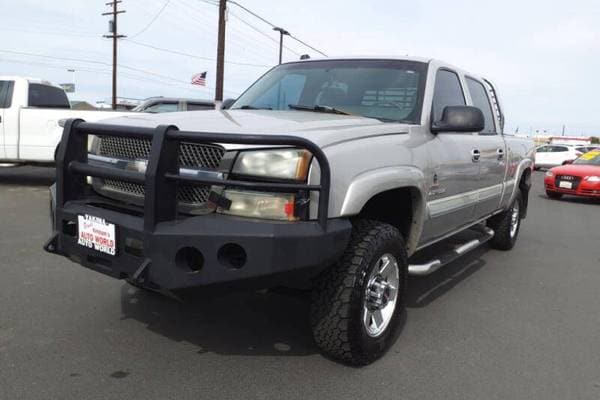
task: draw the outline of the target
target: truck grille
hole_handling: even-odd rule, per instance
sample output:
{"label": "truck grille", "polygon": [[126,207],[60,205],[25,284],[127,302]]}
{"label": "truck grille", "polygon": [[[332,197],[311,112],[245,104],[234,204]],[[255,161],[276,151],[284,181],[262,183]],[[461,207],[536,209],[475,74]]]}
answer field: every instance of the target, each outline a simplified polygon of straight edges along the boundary
{"label": "truck grille", "polygon": [[[98,154],[104,156],[130,160],[148,160],[151,147],[151,140],[119,137],[100,137],[99,141]],[[200,168],[208,170],[216,170],[226,150],[222,146],[181,142],[179,149],[179,167]],[[194,186],[181,184],[178,189],[177,197],[179,202],[186,205],[200,205],[207,201],[210,190],[209,186]],[[117,192],[139,198],[145,195],[144,186],[117,180],[105,179],[100,183],[100,188],[106,196],[111,192]]]}

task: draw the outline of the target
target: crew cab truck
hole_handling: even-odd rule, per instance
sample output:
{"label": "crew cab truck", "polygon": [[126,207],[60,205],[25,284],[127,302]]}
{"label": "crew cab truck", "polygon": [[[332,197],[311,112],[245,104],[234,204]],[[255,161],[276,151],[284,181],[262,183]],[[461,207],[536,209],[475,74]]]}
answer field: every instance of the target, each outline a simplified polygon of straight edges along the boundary
{"label": "crew cab truck", "polygon": [[[503,135],[503,111],[495,88],[489,80],[436,60],[402,57],[398,58],[341,58],[293,62],[274,67],[242,94],[228,110],[163,114],[118,118],[98,124],[72,119],[66,124],[58,154],[57,181],[53,198],[53,234],[45,246],[47,251],[67,257],[84,266],[147,289],[172,291],[184,288],[233,288],[239,286],[266,288],[278,285],[311,285],[311,321],[314,340],[323,353],[348,364],[365,365],[383,355],[396,337],[404,307],[408,274],[426,275],[488,240],[494,248],[508,250],[516,243],[522,219],[526,216],[534,146],[530,140]],[[423,258],[432,244],[462,235],[469,237]],[[89,154],[87,140],[93,141]]]}
{"label": "crew cab truck", "polygon": [[57,147],[61,137],[62,129],[59,125],[60,121],[70,118],[84,118],[89,121],[96,121],[100,119],[124,115],[124,112],[90,111],[72,110],[66,94],[62,88],[42,79],[10,76],[0,76],[0,162],[21,163],[31,162],[36,163],[53,163]]}

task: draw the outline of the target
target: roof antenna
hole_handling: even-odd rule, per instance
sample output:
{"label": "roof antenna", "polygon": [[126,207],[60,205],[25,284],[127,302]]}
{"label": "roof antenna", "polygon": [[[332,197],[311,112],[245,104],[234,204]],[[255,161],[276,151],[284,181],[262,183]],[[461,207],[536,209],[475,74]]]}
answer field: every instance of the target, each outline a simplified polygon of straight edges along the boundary
{"label": "roof antenna", "polygon": [[300,56],[300,60],[305,60],[310,59],[310,55],[308,54],[304,54]]}

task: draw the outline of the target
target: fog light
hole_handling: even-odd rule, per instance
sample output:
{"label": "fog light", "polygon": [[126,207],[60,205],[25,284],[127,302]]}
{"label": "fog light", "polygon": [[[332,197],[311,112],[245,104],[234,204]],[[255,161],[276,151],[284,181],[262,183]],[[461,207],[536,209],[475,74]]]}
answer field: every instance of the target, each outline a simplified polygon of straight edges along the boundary
{"label": "fog light", "polygon": [[194,272],[200,271],[204,264],[204,256],[200,251],[193,247],[183,247],[177,251],[176,255],[175,260],[177,266],[183,269],[188,269]]}

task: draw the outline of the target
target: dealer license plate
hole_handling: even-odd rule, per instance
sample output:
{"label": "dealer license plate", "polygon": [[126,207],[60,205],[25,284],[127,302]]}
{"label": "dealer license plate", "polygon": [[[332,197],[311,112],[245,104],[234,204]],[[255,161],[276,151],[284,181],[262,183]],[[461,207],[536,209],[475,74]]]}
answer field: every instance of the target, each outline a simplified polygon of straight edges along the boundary
{"label": "dealer license plate", "polygon": [[573,185],[572,182],[564,181],[560,181],[559,183],[559,187],[562,188],[568,189],[572,189]]}
{"label": "dealer license plate", "polygon": [[116,242],[115,225],[101,218],[88,215],[78,215],[78,244],[83,246],[112,256],[116,255]]}

